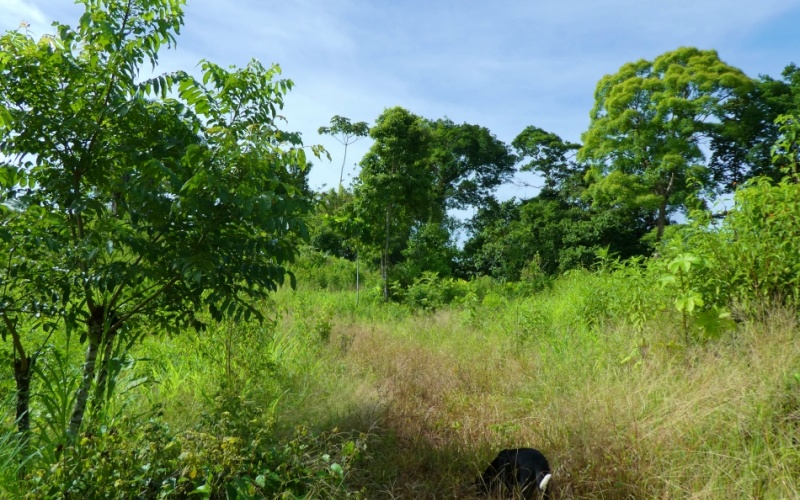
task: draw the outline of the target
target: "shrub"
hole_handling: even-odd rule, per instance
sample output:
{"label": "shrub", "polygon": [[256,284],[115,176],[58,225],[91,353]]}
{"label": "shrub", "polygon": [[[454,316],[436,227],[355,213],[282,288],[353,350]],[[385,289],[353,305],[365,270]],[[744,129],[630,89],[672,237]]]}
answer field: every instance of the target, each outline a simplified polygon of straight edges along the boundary
{"label": "shrub", "polygon": [[[747,314],[754,314],[770,306],[783,305],[794,307],[800,305],[800,185],[787,177],[777,185],[765,178],[756,179],[736,193],[734,207],[719,224],[713,222],[707,213],[695,212],[693,221],[677,234],[664,248],[664,260],[653,262],[666,273],[675,275],[679,282],[676,308],[693,296],[698,313],[736,306]],[[684,261],[684,265],[675,265],[672,271],[663,268],[678,260]]]}
{"label": "shrub", "polygon": [[27,490],[26,499],[75,497],[100,498],[159,498],[174,496],[200,495],[213,498],[293,498],[306,495],[331,497],[344,489],[346,476],[352,465],[362,458],[366,447],[366,436],[334,433],[314,434],[301,426],[290,439],[279,441],[272,436],[269,427],[261,427],[257,419],[251,420],[245,429],[239,408],[217,414],[217,419],[201,428],[175,434],[157,418],[152,418],[144,426],[126,418],[84,433],[76,443],[62,448],[56,462],[52,464],[42,461],[35,465],[24,480]]}
{"label": "shrub", "polygon": [[403,292],[403,297],[406,303],[411,306],[423,309],[433,310],[444,305],[450,304],[459,299],[466,297],[470,290],[469,284],[464,281],[451,278],[439,278],[437,273],[427,271],[422,273],[422,276],[414,279],[413,283]]}

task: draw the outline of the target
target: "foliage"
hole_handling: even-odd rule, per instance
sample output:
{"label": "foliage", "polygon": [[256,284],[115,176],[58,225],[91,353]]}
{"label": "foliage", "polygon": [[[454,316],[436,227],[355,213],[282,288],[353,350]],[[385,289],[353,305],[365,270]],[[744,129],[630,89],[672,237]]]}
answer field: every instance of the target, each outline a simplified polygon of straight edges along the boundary
{"label": "foliage", "polygon": [[98,403],[105,397],[113,344],[142,334],[144,322],[165,328],[198,323],[194,313],[206,308],[213,318],[261,316],[252,303],[282,285],[287,274],[285,264],[294,258],[298,239],[308,235],[301,216],[311,206],[303,187],[307,162],[298,134],[281,131],[275,123],[291,81],[275,79],[281,70],[276,66],[268,69],[253,61],[244,68],[227,70],[209,62],[201,62],[202,83],[181,72],[138,82],[139,68],[146,61],[155,65],[160,47],[172,45],[183,19],[182,1],[85,2],[86,12],[76,29],[56,23],[57,35],[35,40],[26,34],[11,32],[0,38],[0,105],[4,116],[0,142],[6,155],[0,166],[0,240],[7,259],[0,274],[3,339],[10,334],[19,360],[33,359],[24,346],[26,330],[44,328],[88,340],[84,373],[68,431],[77,437],[92,386]]}
{"label": "foliage", "polygon": [[510,180],[516,159],[510,152],[508,146],[494,136],[487,128],[465,123],[456,124],[447,118],[429,122],[432,135],[432,144],[429,161],[434,174],[433,193],[432,203],[435,205],[433,222],[441,222],[446,218],[447,209],[463,209],[482,206],[499,185]]}
{"label": "foliage", "polygon": [[656,228],[659,241],[672,213],[681,208],[691,208],[698,199],[698,187],[707,181],[708,170],[700,143],[724,116],[724,103],[729,99],[750,89],[753,83],[740,71],[722,62],[715,51],[703,51],[692,48],[682,48],[657,57],[653,62],[643,60],[625,65],[614,75],[605,76],[597,85],[590,126],[583,136],[584,144],[578,156],[592,165],[588,175],[592,182],[588,194],[595,205],[603,208],[623,206],[645,210],[649,213],[651,227]]}
{"label": "foliage", "polygon": [[[394,273],[406,285],[426,271],[434,271],[444,275],[450,275],[455,267],[454,250],[451,243],[458,226],[447,211],[482,206],[490,200],[492,191],[512,176],[516,159],[505,144],[484,127],[470,124],[456,124],[449,119],[425,120],[400,107],[385,110],[369,133],[375,142],[361,163],[362,169],[356,184],[354,205],[334,217],[339,230],[356,236],[363,248],[380,249],[381,270],[384,281],[384,296],[388,298],[388,282]],[[390,264],[401,264],[402,269],[395,273]]]}
{"label": "foliage", "polygon": [[178,496],[200,495],[209,498],[257,498],[307,495],[312,492],[335,496],[353,464],[363,456],[365,437],[334,433],[316,435],[301,427],[294,436],[283,443],[273,443],[266,429],[255,429],[247,438],[239,437],[230,425],[236,413],[226,411],[217,415],[214,425],[206,430],[192,431],[176,434],[156,418],[143,425],[124,420],[82,435],[77,444],[66,447],[57,462],[50,466],[31,469],[24,481],[30,488],[24,497],[33,499],[81,495],[96,498],[114,497],[159,498]]}
{"label": "foliage", "polygon": [[[799,71],[790,64],[782,81],[752,81],[708,51],[686,48],[625,66],[599,83],[591,123],[581,147],[535,126],[526,127],[508,147],[482,126],[421,118],[400,107],[384,110],[373,127],[337,115],[318,132],[334,136],[346,147],[367,134],[374,140],[353,191],[341,188],[317,195],[314,215],[306,175],[309,165],[299,136],[276,126],[290,82],[255,61],[240,69],[200,62],[201,80],[180,72],[139,81],[142,64],[156,64],[160,48],[172,45],[183,21],[181,0],[85,0],[86,12],[75,29],[56,23],[57,34],[38,40],[16,31],[0,37],[0,253],[0,311],[1,359],[13,370],[14,379],[0,382],[0,397],[16,397],[16,414],[4,413],[0,445],[0,497],[97,497],[326,498],[342,496],[468,497],[463,476],[479,467],[477,457],[501,446],[535,442],[555,458],[562,497],[797,496],[798,365],[797,308],[800,304]],[[543,190],[530,199],[496,202],[491,192],[510,178],[516,161],[544,178]],[[687,225],[664,230],[671,214],[701,206],[715,190],[736,189],[734,208],[720,217],[694,210]],[[463,252],[454,243],[459,226],[448,210],[477,208]],[[664,243],[650,260],[645,235],[652,227]],[[288,276],[294,286],[290,264],[303,284],[294,292],[275,293]],[[354,287],[367,288],[362,306],[350,293]],[[85,360],[78,359],[75,344],[86,344]],[[172,334],[150,340],[146,332]]]}
{"label": "foliage", "polygon": [[336,115],[331,118],[329,127],[323,126],[318,129],[319,134],[331,135],[344,146],[344,151],[342,165],[340,170],[339,189],[342,190],[343,171],[346,164],[347,152],[348,146],[356,142],[361,138],[369,135],[369,125],[365,122],[352,122],[347,118]]}
{"label": "foliage", "polygon": [[800,183],[800,114],[796,115],[782,115],[777,118],[775,122],[779,127],[779,135],[772,149],[772,154],[773,162],[781,166],[780,169],[785,179],[789,180],[796,183]]}
{"label": "foliage", "polygon": [[[356,288],[357,270],[356,262],[330,254],[316,251],[311,248],[305,248],[293,267],[298,279],[298,288],[316,288],[337,291],[353,290]],[[379,282],[379,278],[375,269],[359,264],[358,275],[361,288],[373,286]]]}
{"label": "foliage", "polygon": [[762,75],[747,94],[736,96],[724,104],[726,118],[712,131],[710,146],[712,153],[710,164],[713,180],[722,192],[732,192],[745,181],[751,178],[762,176],[770,177],[777,182],[783,177],[782,162],[772,162],[771,148],[778,141],[780,125],[774,121],[781,115],[800,114],[800,70],[795,64],[790,64],[784,69],[781,80]]}
{"label": "foliage", "polygon": [[362,170],[356,186],[357,213],[372,230],[362,236],[364,243],[380,249],[384,297],[388,299],[388,276],[393,250],[401,249],[410,234],[415,221],[428,219],[432,209],[430,199],[433,180],[433,172],[425,161],[429,151],[432,133],[421,118],[399,107],[386,110],[379,116],[369,134],[375,141],[362,162]]}
{"label": "foliage", "polygon": [[599,211],[583,207],[578,203],[566,201],[543,191],[537,197],[522,201],[510,200],[499,204],[493,203],[480,210],[471,223],[471,237],[465,244],[464,248],[472,273],[489,275],[504,281],[518,281],[526,268],[530,269],[534,265],[546,275],[553,275],[581,267],[590,267],[598,250],[608,248],[614,253],[626,258],[644,254],[649,249],[639,241],[647,229],[638,217],[623,210]]}
{"label": "foliage", "polygon": [[451,219],[438,223],[428,223],[414,229],[409,238],[407,246],[402,252],[404,260],[398,267],[396,274],[398,280],[406,284],[426,273],[433,273],[443,277],[451,277],[458,251],[455,242],[451,241],[452,227],[458,223]]}
{"label": "foliage", "polygon": [[703,310],[705,304],[702,292],[693,288],[697,283],[693,277],[706,263],[701,257],[688,253],[680,253],[667,262],[666,267],[667,273],[660,280],[662,286],[670,290],[671,294],[675,296],[674,305],[676,310],[681,313],[682,325],[686,342],[690,341],[690,328],[689,319],[696,316],[698,320],[698,326],[708,335],[719,336],[723,324],[721,321],[729,317],[730,313],[720,305],[711,306],[707,309]]}
{"label": "foliage", "polygon": [[[682,269],[680,290],[683,295],[689,294],[699,299],[691,301],[706,310],[721,312],[730,307],[739,308],[744,315],[758,314],[767,306],[784,304],[796,307],[800,299],[800,263],[800,233],[798,227],[800,212],[800,186],[788,177],[776,185],[766,178],[754,179],[736,193],[734,207],[718,226],[714,227],[706,214],[696,213],[692,224],[676,234],[674,240],[666,247],[665,258]],[[681,254],[686,261],[689,249],[693,256],[687,264],[679,264]]]}
{"label": "foliage", "polygon": [[435,272],[425,271],[420,277],[415,279],[413,283],[403,292],[403,301],[412,307],[424,310],[433,310],[452,303],[467,296],[471,288],[467,282],[450,278],[441,278]]}
{"label": "foliage", "polygon": [[545,183],[543,189],[552,192],[558,192],[565,198],[579,194],[572,192],[576,184],[580,185],[580,177],[584,172],[584,167],[574,162],[574,156],[580,148],[579,144],[567,142],[555,134],[533,126],[528,126],[511,142],[520,158],[530,160],[519,169],[523,171],[533,171],[543,176]]}

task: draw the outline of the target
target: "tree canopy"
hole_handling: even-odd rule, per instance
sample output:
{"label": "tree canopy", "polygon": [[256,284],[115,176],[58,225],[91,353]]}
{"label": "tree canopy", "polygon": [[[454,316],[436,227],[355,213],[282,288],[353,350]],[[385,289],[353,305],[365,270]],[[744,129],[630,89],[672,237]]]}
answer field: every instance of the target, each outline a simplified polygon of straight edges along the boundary
{"label": "tree canopy", "polygon": [[603,207],[626,206],[642,208],[650,212],[656,231],[656,238],[660,240],[671,213],[696,200],[701,186],[708,186],[709,172],[701,142],[726,119],[726,102],[752,89],[752,81],[739,70],[722,62],[715,51],[690,48],[682,48],[662,55],[653,60],[625,64],[617,73],[603,77],[597,85],[589,129],[583,135],[584,144],[578,156],[592,165],[589,175],[593,184],[588,193],[595,204]]}
{"label": "tree canopy", "polygon": [[[254,303],[284,283],[299,238],[308,236],[302,216],[311,204],[303,188],[308,162],[298,134],[281,131],[275,121],[292,81],[278,79],[279,67],[265,68],[255,60],[242,69],[224,69],[208,61],[201,62],[202,82],[180,71],[144,81],[137,80],[142,63],[157,64],[159,49],[173,45],[183,19],[182,2],[173,0],[85,1],[86,12],[76,28],[56,23],[57,34],[36,40],[26,33],[8,32],[0,40],[0,146],[5,155],[0,163],[0,244],[6,259],[0,271],[0,332],[13,340],[19,396],[24,399],[35,357],[26,341],[26,332],[41,328],[69,336],[76,333],[87,346],[83,375],[67,434],[76,436],[93,386],[98,405],[108,390],[115,340],[139,336],[153,327],[162,332],[186,325],[201,326],[197,313],[205,309],[213,318],[262,316]],[[23,400],[17,411],[26,411]]]}
{"label": "tree canopy", "polygon": [[318,129],[319,135],[331,135],[340,143],[344,146],[344,150],[343,159],[340,171],[339,188],[341,191],[343,179],[343,172],[346,162],[348,146],[356,142],[361,138],[369,135],[369,125],[365,122],[353,122],[348,118],[336,115],[330,119],[330,126],[323,126]]}

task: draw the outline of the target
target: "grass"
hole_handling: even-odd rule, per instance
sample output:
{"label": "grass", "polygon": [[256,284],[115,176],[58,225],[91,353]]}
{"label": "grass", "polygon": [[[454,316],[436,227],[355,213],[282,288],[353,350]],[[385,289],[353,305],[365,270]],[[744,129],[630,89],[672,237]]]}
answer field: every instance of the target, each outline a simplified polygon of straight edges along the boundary
{"label": "grass", "polygon": [[[104,421],[107,429],[126,419],[156,418],[162,447],[151,453],[169,453],[171,438],[180,437],[185,456],[154,457],[169,464],[183,463],[181,474],[191,474],[216,460],[238,466],[246,459],[248,442],[267,436],[283,462],[276,470],[285,488],[312,497],[413,498],[472,498],[472,483],[500,448],[532,446],[544,451],[554,469],[554,498],[787,498],[800,496],[800,339],[795,311],[773,310],[756,322],[743,321],[717,339],[698,339],[686,346],[681,319],[665,295],[640,273],[624,269],[613,273],[576,272],[559,279],[553,288],[531,296],[512,298],[497,287],[466,295],[460,303],[430,312],[382,302],[366,289],[357,308],[353,291],[304,290],[279,292],[270,306],[275,325],[219,324],[205,332],[147,339],[135,347]],[[15,463],[14,439],[0,439],[0,461]],[[79,357],[79,348],[68,357],[49,356],[50,369],[71,372],[65,360]],[[25,493],[9,473],[0,476],[4,494]],[[40,402],[48,385],[38,382]],[[130,439],[149,439],[141,431]],[[196,443],[210,442],[204,452]],[[39,412],[40,427],[48,418]]]}
{"label": "grass", "polygon": [[[505,447],[534,446],[545,452],[555,469],[553,488],[560,498],[796,498],[800,484],[800,448],[795,441],[800,407],[800,344],[795,313],[775,310],[760,323],[743,323],[719,340],[683,345],[680,318],[668,309],[658,310],[642,325],[610,316],[587,324],[580,316],[598,305],[576,300],[576,287],[590,288],[595,277],[585,276],[541,296],[502,303],[470,314],[459,307],[428,314],[405,312],[377,322],[375,310],[363,313],[369,320],[356,317],[335,318],[323,364],[338,367],[340,388],[328,401],[317,399],[315,407],[329,408],[327,415],[313,414],[316,421],[373,433],[369,462],[353,476],[354,485],[369,491],[368,497],[409,498],[470,497],[469,485],[497,451]],[[349,405],[331,403],[345,399]]]}

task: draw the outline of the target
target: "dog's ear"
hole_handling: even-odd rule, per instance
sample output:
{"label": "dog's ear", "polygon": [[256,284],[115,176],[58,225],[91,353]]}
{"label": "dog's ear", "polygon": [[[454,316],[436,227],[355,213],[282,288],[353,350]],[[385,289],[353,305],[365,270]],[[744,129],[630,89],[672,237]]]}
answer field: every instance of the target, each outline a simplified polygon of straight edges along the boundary
{"label": "dog's ear", "polygon": [[539,488],[543,493],[546,489],[553,475],[549,473],[543,477],[539,484]]}

